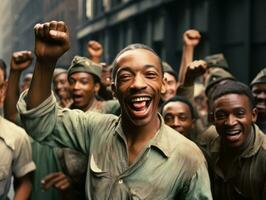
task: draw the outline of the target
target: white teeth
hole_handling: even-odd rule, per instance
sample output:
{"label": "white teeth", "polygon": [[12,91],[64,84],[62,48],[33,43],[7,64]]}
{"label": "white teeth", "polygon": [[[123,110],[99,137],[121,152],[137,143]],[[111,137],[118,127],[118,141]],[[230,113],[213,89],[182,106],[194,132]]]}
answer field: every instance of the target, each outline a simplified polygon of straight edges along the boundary
{"label": "white teeth", "polygon": [[151,99],[148,97],[138,97],[131,100],[133,102],[149,101]]}

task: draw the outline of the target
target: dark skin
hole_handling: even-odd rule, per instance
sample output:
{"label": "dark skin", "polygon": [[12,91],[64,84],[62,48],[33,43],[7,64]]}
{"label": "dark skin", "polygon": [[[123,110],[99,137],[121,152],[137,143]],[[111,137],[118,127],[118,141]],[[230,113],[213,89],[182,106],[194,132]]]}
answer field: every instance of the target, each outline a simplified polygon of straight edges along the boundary
{"label": "dark skin", "polygon": [[[160,97],[160,92],[166,88],[163,81],[160,60],[155,54],[150,51],[144,49],[128,50],[120,55],[117,60],[117,71],[115,77],[115,82],[112,86],[115,93],[120,103],[122,112],[122,124],[124,132],[126,136],[129,155],[128,161],[130,166],[150,139],[154,137],[160,126],[160,121],[157,113],[157,109]],[[149,97],[151,101],[140,101],[135,104],[130,102],[138,97]]]}
{"label": "dark skin", "polygon": [[[151,102],[148,106],[143,107],[143,111],[130,110],[129,105],[122,106],[122,126],[127,139],[129,156],[129,164],[132,164],[138,154],[144,146],[156,133],[159,127],[160,121],[157,113],[157,109],[160,97],[160,92],[164,86],[162,75],[160,59],[152,52],[142,49],[136,49],[138,50],[127,51],[120,55],[117,61],[118,65],[118,70],[116,74],[116,82],[112,86],[116,95],[121,103],[124,99],[129,100],[135,95],[143,94],[144,93],[149,95]],[[31,109],[37,106],[51,95],[51,83],[54,69],[57,61],[69,48],[69,34],[66,25],[62,22],[52,22],[48,23],[35,25],[35,52],[37,60],[31,86],[26,101],[27,105],[27,109]],[[117,77],[122,67],[124,70],[128,69],[136,78],[130,79],[130,82],[119,82],[122,80]],[[142,107],[142,103],[138,103],[138,107]],[[156,82],[156,87],[151,86]],[[41,92],[39,89],[40,87],[44,89]]]}
{"label": "dark skin", "polygon": [[17,110],[16,109],[16,104],[18,100],[19,96],[19,82],[21,75],[21,73],[31,65],[33,58],[31,51],[21,51],[17,52],[14,52],[11,59],[10,68],[10,75],[8,81],[9,82],[13,84],[8,84],[8,85],[6,93],[6,99],[4,103],[4,113],[6,118],[11,121],[15,123],[16,123]]}

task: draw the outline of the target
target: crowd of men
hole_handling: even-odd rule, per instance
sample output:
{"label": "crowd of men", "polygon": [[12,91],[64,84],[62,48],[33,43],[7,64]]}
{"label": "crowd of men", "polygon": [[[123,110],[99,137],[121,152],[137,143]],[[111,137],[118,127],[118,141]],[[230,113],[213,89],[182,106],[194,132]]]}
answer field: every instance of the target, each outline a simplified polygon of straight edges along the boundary
{"label": "crowd of men", "polygon": [[[106,199],[137,200],[144,199],[229,200],[248,199],[257,200],[266,199],[266,68],[261,70],[249,85],[239,82],[230,72],[230,68],[222,53],[210,55],[201,60],[193,60],[194,48],[199,44],[201,36],[197,30],[188,30],[183,35],[183,51],[182,60],[178,72],[160,58],[154,50],[143,44],[132,44],[121,50],[111,64],[100,63],[104,48],[98,41],[88,41],[88,57],[75,56],[67,69],[58,67],[56,62],[70,47],[68,29],[64,22],[52,21],[34,26],[35,36],[35,72],[24,75],[22,85],[20,81],[22,72],[32,64],[34,58],[32,52],[26,50],[13,53],[10,64],[10,72],[7,79],[5,61],[0,61],[0,105],[3,110],[3,115],[0,119],[0,155],[2,159],[0,166],[0,199],[31,199],[35,200],[80,199],[102,200]],[[14,194],[10,196],[10,188],[14,188]]]}

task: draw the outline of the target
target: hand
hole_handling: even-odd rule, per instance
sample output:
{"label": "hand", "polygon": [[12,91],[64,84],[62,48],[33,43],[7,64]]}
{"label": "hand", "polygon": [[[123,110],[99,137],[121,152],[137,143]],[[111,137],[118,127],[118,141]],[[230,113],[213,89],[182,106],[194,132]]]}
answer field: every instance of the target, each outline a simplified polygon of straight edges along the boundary
{"label": "hand", "polygon": [[22,71],[29,67],[31,64],[33,59],[32,52],[30,51],[17,51],[19,52],[15,52],[12,54],[11,63],[11,69],[17,71]]}
{"label": "hand", "polygon": [[55,21],[52,21],[47,23],[41,24],[36,24],[34,28],[35,34],[35,53],[38,61],[42,63],[44,63],[51,64],[49,63],[55,64],[59,57],[63,55],[70,47],[69,37],[69,33],[67,27],[64,22],[60,21],[59,22]]}
{"label": "hand", "polygon": [[193,84],[196,78],[204,74],[207,68],[207,63],[203,60],[196,60],[194,61],[188,65],[185,75],[185,79],[184,84]]}
{"label": "hand", "polygon": [[197,30],[191,29],[186,31],[185,32],[183,35],[183,41],[185,45],[186,46],[190,46],[194,47],[198,45],[200,41],[201,36],[199,32]]}
{"label": "hand", "polygon": [[103,49],[102,45],[98,42],[94,40],[92,40],[88,42],[87,50],[90,57],[94,58],[95,57],[101,57],[101,56],[103,53]]}
{"label": "hand", "polygon": [[53,187],[60,190],[65,190],[69,188],[71,184],[71,182],[68,176],[67,176],[62,172],[56,172],[48,175],[41,181],[43,189],[47,190],[48,189],[51,187]]}

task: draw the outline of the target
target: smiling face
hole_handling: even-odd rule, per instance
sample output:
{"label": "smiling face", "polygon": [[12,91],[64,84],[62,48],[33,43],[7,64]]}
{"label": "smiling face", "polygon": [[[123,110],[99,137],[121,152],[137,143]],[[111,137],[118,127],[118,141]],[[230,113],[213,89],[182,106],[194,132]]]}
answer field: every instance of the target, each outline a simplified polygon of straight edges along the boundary
{"label": "smiling face", "polygon": [[60,99],[65,99],[69,98],[70,94],[69,89],[69,83],[67,77],[67,73],[62,73],[58,75],[54,78],[54,88],[55,92],[59,98]]}
{"label": "smiling face", "polygon": [[72,95],[73,101],[73,105],[78,108],[84,111],[87,111],[93,103],[96,98],[95,96],[96,94],[99,90],[99,84],[94,82],[93,76],[91,74],[84,72],[78,72],[71,74],[69,78],[70,90]]}
{"label": "smiling face", "polygon": [[164,72],[164,77],[166,84],[166,91],[163,95],[162,93],[162,98],[165,102],[166,101],[175,96],[176,95],[177,83],[177,82],[174,76],[171,74],[167,72]]}
{"label": "smiling face", "polygon": [[160,59],[152,52],[148,50],[144,49],[135,49],[133,50],[128,50],[121,54],[116,60],[116,71],[114,75],[114,80],[115,82],[112,86],[116,96],[120,102],[122,113],[122,118],[125,123],[129,123],[135,126],[143,126],[152,124],[158,122],[158,118],[157,113],[161,90],[164,86],[163,84],[161,64]]}
{"label": "smiling face", "polygon": [[168,125],[174,129],[179,132],[183,135],[188,136],[191,129],[193,125],[194,120],[193,122],[192,114],[189,107],[186,103],[180,101],[176,101],[174,102],[170,102],[165,105],[162,112],[165,122]]}
{"label": "smiling face", "polygon": [[242,147],[245,143],[251,131],[252,125],[256,120],[256,109],[252,109],[249,101],[248,97],[244,95],[234,94],[227,94],[218,98],[214,102],[214,122],[217,131],[221,138],[227,146],[231,148],[238,149]]}

